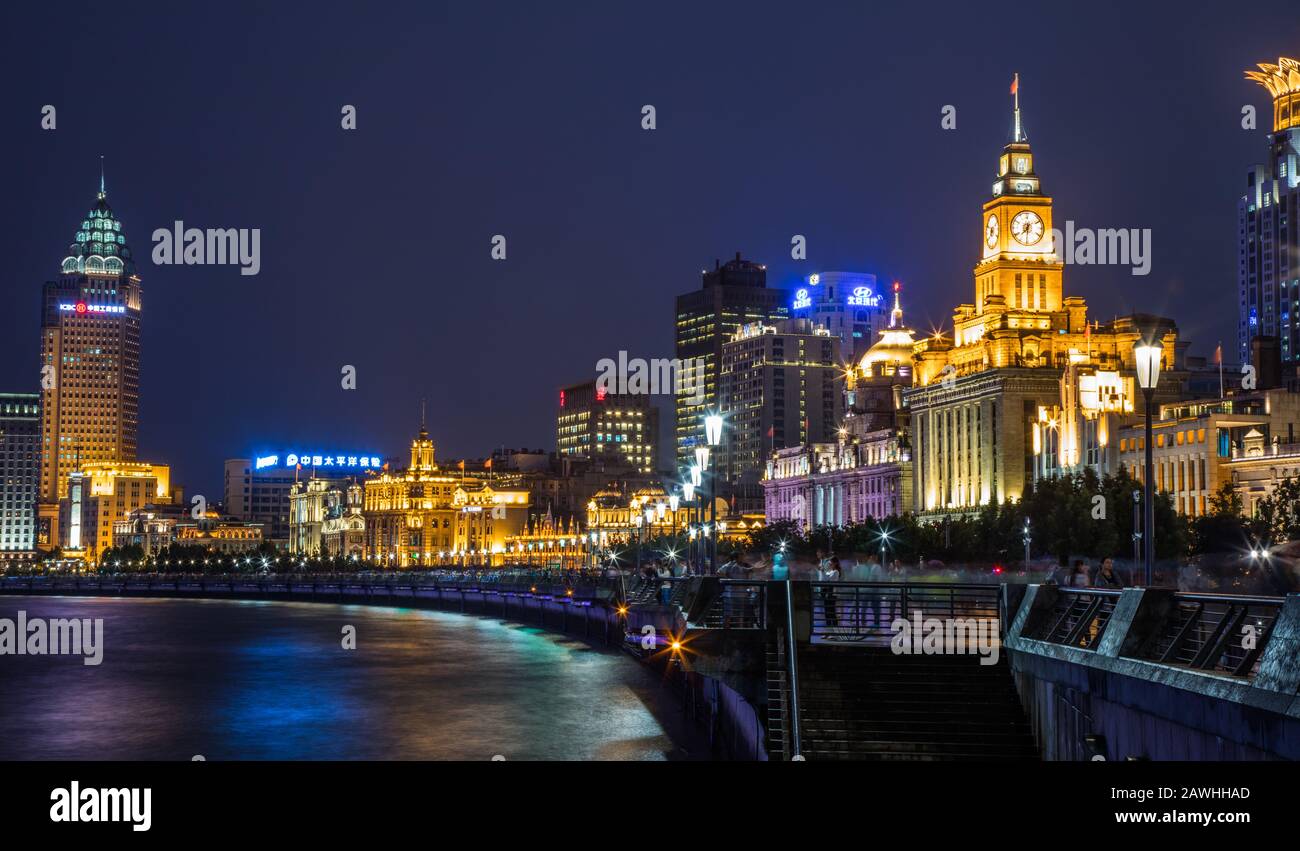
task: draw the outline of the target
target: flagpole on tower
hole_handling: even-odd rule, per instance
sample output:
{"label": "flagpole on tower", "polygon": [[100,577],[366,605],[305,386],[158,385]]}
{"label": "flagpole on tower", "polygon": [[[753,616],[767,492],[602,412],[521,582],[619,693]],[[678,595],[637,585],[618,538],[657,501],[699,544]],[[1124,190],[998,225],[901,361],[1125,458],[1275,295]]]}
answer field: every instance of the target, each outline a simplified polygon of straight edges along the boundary
{"label": "flagpole on tower", "polygon": [[1018,142],[1022,141],[1022,133],[1019,104],[1018,85],[1018,71],[1013,76],[1013,82],[1011,86],[1011,93],[1014,98],[1014,134],[1013,141]]}

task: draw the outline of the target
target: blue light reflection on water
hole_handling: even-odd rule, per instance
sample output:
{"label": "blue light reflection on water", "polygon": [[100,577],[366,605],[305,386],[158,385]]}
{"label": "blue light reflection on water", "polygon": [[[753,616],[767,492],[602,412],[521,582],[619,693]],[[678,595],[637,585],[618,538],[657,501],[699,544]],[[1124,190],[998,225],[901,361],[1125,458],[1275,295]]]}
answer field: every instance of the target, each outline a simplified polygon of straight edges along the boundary
{"label": "blue light reflection on water", "polygon": [[[189,759],[196,753],[210,759],[487,759],[498,753],[510,759],[665,759],[680,752],[659,721],[672,715],[655,675],[626,658],[527,626],[439,612],[378,607],[232,601],[59,598],[0,598],[0,617],[14,618],[21,608],[31,617],[104,617],[104,663],[85,667],[77,657],[0,657],[0,759]],[[342,649],[343,625],[356,627],[356,650]]]}

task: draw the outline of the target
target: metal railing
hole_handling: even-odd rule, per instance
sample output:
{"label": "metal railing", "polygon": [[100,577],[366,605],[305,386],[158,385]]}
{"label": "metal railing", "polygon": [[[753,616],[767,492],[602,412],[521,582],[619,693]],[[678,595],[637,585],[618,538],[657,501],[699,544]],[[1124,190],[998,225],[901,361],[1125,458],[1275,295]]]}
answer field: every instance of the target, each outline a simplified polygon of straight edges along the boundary
{"label": "metal railing", "polygon": [[1249,679],[1257,672],[1260,657],[1272,632],[1272,628],[1284,602],[1283,598],[1177,593],[1175,608],[1153,641],[1144,646],[1138,658]]}
{"label": "metal railing", "polygon": [[946,620],[967,619],[999,619],[1000,586],[986,584],[926,583],[812,582],[813,638],[832,641],[858,641],[893,637],[892,623],[898,619],[909,619],[918,613],[921,617]]}
{"label": "metal railing", "polygon": [[1058,596],[1050,613],[1028,637],[1036,640],[1094,650],[1098,647],[1121,595],[1120,590],[1108,589],[1090,589],[1060,588]]}
{"label": "metal railing", "polygon": [[767,625],[767,583],[736,580],[722,580],[720,594],[711,603],[702,621],[695,626],[711,629],[765,629]]}
{"label": "metal railing", "polygon": [[[1132,658],[1252,680],[1257,671],[1260,659],[1284,602],[1283,598],[1175,592],[1173,610],[1138,647]],[[1098,649],[1122,592],[1116,589],[1070,588],[1061,587],[1051,611],[1024,637],[1094,652]]]}

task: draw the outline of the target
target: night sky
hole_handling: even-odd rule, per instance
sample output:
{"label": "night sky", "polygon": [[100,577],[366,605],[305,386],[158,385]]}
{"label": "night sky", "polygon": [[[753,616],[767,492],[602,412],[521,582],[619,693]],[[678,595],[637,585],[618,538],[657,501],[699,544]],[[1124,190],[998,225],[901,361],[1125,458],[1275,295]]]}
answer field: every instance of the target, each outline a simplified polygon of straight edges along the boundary
{"label": "night sky", "polygon": [[[980,217],[1011,122],[1010,78],[1020,71],[1023,115],[1039,173],[1061,225],[1153,228],[1152,274],[1138,279],[1122,267],[1068,267],[1065,293],[1086,296],[1095,319],[1138,310],[1172,315],[1200,355],[1236,340],[1236,203],[1249,165],[1263,157],[1270,113],[1266,93],[1241,72],[1300,50],[1300,26],[1293,2],[1238,4],[913,4],[888,12],[859,3],[239,4],[27,4],[7,10],[2,57],[5,200],[0,206],[7,294],[0,316],[0,391],[38,388],[39,298],[96,194],[102,153],[109,198],[136,256],[144,290],[140,459],[173,464],[173,482],[219,499],[223,458],[303,446],[404,456],[425,396],[439,458],[481,457],[499,445],[553,448],[557,387],[593,376],[600,357],[672,357],[673,296],[700,286],[700,269],[737,252],[768,265],[770,285],[789,285],[814,270],[864,271],[904,281],[908,323],[924,329],[950,323],[952,306],[972,299]],[[236,266],[153,266],[150,233],[179,219],[196,228],[261,228],[261,274],[243,277]],[[808,261],[790,260],[791,235],[808,237]],[[57,106],[57,131],[39,129],[43,104]],[[357,106],[358,130],[340,129],[342,105]],[[357,366],[358,390],[340,389],[342,365]],[[1241,107],[1259,109],[1259,130],[1241,130]],[[490,238],[507,236],[508,260],[492,261]],[[656,106],[658,130],[641,130],[642,105]],[[957,130],[939,128],[943,105],[957,106]]]}

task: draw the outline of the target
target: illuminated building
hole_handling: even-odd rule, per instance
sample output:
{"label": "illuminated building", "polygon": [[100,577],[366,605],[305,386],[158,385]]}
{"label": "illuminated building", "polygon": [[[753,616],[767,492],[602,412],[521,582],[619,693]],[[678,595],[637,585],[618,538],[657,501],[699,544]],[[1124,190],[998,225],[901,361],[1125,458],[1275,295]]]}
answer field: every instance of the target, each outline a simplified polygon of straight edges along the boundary
{"label": "illuminated building", "polygon": [[132,511],[157,503],[182,503],[181,494],[170,489],[170,470],[169,466],[139,462],[95,462],[83,464],[80,469],[69,474],[65,487],[66,495],[60,503],[60,527],[63,531],[61,542],[65,555],[95,561],[101,553],[112,545],[115,523],[128,517]]}
{"label": "illuminated building", "polygon": [[140,363],[141,284],[121,224],[108,205],[102,177],[96,201],[79,226],[61,266],[59,279],[44,284],[42,302],[41,355],[42,378],[41,536],[50,541],[59,540],[57,501],[67,496],[68,476],[82,465],[111,461],[133,462],[137,457]]}
{"label": "illuminated building", "polygon": [[363,514],[363,487],[355,482],[346,487],[346,505],[329,514],[321,527],[321,554],[328,557],[348,557],[360,559],[365,557],[365,522]]}
{"label": "illuminated building", "polygon": [[605,457],[627,465],[643,473],[652,473],[657,469],[659,428],[658,409],[650,404],[650,395],[633,393],[617,394],[597,387],[597,382],[594,380],[562,388],[559,393],[557,420],[557,453],[561,456]]}
{"label": "illuminated building", "polygon": [[1238,356],[1245,363],[1251,338],[1260,335],[1279,337],[1283,362],[1294,363],[1300,360],[1300,255],[1296,255],[1300,240],[1300,131],[1300,61],[1283,57],[1275,64],[1259,64],[1260,71],[1246,73],[1246,77],[1265,87],[1272,97],[1273,113],[1267,160],[1248,170],[1246,192],[1238,201],[1239,295]]}
{"label": "illuminated building", "polygon": [[231,555],[255,552],[264,542],[262,525],[224,518],[217,510],[209,509],[199,518],[193,517],[189,506],[178,504],[150,504],[131,511],[123,518],[113,522],[112,546],[117,549],[138,545],[146,558],[156,556],[168,547],[175,546],[200,548],[218,555]]}
{"label": "illuminated building", "polygon": [[[41,436],[40,395],[32,393],[0,393],[0,563],[12,559],[33,558],[36,550],[36,507],[40,474]],[[47,550],[50,543],[46,541],[42,542]]]}
{"label": "illuminated building", "polygon": [[572,516],[566,521],[558,520],[549,512],[541,517],[533,518],[519,533],[508,537],[506,541],[504,559],[506,564],[542,567],[569,568],[580,568],[590,566],[591,548],[589,540]]}
{"label": "illuminated building", "polygon": [[290,492],[295,482],[319,474],[339,480],[379,471],[384,465],[383,457],[372,451],[361,453],[354,447],[341,452],[338,447],[324,447],[303,444],[245,458],[227,459],[224,464],[223,491],[223,508],[227,515],[236,519],[264,524],[267,540],[283,549],[288,548],[290,539]]}
{"label": "illuminated building", "polygon": [[[669,493],[659,481],[630,487],[610,486],[595,494],[587,506],[586,532],[597,534],[599,547],[605,548],[628,543],[629,541],[681,534],[687,529],[690,518],[689,507],[680,502],[677,510],[673,512]],[[648,509],[653,512],[653,519],[647,522],[645,513]]]}
{"label": "illuminated building", "polygon": [[[1224,483],[1248,477],[1259,479],[1259,468],[1268,469],[1265,459],[1281,453],[1280,448],[1300,441],[1300,394],[1293,386],[1237,392],[1223,398],[1178,401],[1160,406],[1158,421],[1153,422],[1153,483],[1155,491],[1169,494],[1176,512],[1196,517],[1209,511],[1209,500]],[[1135,425],[1117,432],[1120,461],[1135,480],[1142,481],[1145,462],[1145,428]],[[1257,497],[1260,491],[1250,490]]]}
{"label": "illuminated building", "polygon": [[812,274],[793,290],[790,303],[790,315],[795,318],[803,318],[827,329],[841,340],[841,349],[847,356],[857,359],[877,338],[885,326],[888,316],[888,304],[885,294],[878,289],[874,274],[830,271]]}
{"label": "illuminated building", "polygon": [[1257,446],[1252,438],[1250,443],[1243,446],[1243,452],[1236,457],[1224,461],[1221,468],[1225,481],[1231,481],[1234,493],[1241,499],[1242,512],[1245,517],[1257,517],[1260,502],[1271,496],[1281,482],[1289,478],[1300,478],[1300,443],[1283,443],[1279,440],[1265,445],[1261,440]]}
{"label": "illuminated building", "polygon": [[411,446],[410,464],[405,470],[394,472],[385,471],[364,481],[363,509],[366,556],[388,567],[407,567],[446,564],[503,564],[506,540],[524,528],[531,503],[528,489],[515,484],[516,476],[493,481],[491,471],[466,473],[463,460],[450,470],[436,464],[434,445],[423,425]]}
{"label": "illuminated building", "polygon": [[125,517],[114,522],[112,546],[117,550],[130,546],[139,546],[145,558],[154,556],[175,542],[177,524],[190,518],[189,506],[167,503],[151,503],[128,512]]}
{"label": "illuminated building", "polygon": [[[766,266],[743,259],[738,252],[735,259],[724,264],[715,263],[715,270],[702,270],[703,285],[700,289],[677,297],[675,307],[675,354],[681,363],[704,363],[703,394],[677,394],[674,438],[678,465],[690,465],[696,446],[704,444],[703,417],[717,409],[722,346],[744,325],[759,322],[773,322],[788,317],[789,293],[782,289],[769,289],[766,284]],[[687,386],[699,386],[699,376],[692,376]]]}
{"label": "illuminated building", "polygon": [[1043,193],[1032,151],[1022,127],[1017,99],[1012,138],[1002,152],[991,198],[983,204],[980,225],[982,255],[974,269],[974,301],[955,308],[951,340],[938,333],[918,341],[913,349],[914,385],[902,394],[910,413],[915,474],[914,508],[943,516],[973,513],[982,504],[1019,499],[1032,480],[1038,459],[1034,437],[1041,411],[1063,406],[1063,376],[1071,412],[1061,427],[1076,430],[1061,440],[1064,471],[1088,461],[1088,440],[1108,440],[1105,424],[1082,428],[1088,417],[1074,401],[1118,393],[1120,410],[1104,413],[1131,413],[1134,367],[1133,344],[1149,334],[1162,344],[1164,364],[1155,402],[1176,400],[1181,394],[1183,345],[1171,320],[1152,316],[1132,316],[1104,325],[1088,323],[1085,299],[1062,295],[1063,262],[1053,246],[1052,199]]}
{"label": "illuminated building", "polygon": [[844,413],[843,375],[839,337],[805,319],[790,319],[771,324],[755,323],[744,326],[722,347],[719,404],[726,422],[721,441],[710,463],[720,481],[729,484],[735,511],[746,512],[763,510],[762,478],[769,453],[786,447],[834,440]]}
{"label": "illuminated building", "polygon": [[905,410],[900,410],[903,389],[911,384],[914,332],[904,325],[899,284],[893,285],[894,302],[888,325],[877,332],[879,338],[848,373],[850,406],[832,441],[822,441],[776,450],[769,457],[763,482],[765,521],[795,520],[803,528],[851,523],[898,515],[913,509],[911,452]]}
{"label": "illuminated building", "polygon": [[289,491],[289,551],[294,554],[316,556],[325,554],[322,538],[326,521],[343,517],[346,494],[352,480],[313,477],[295,482]]}

